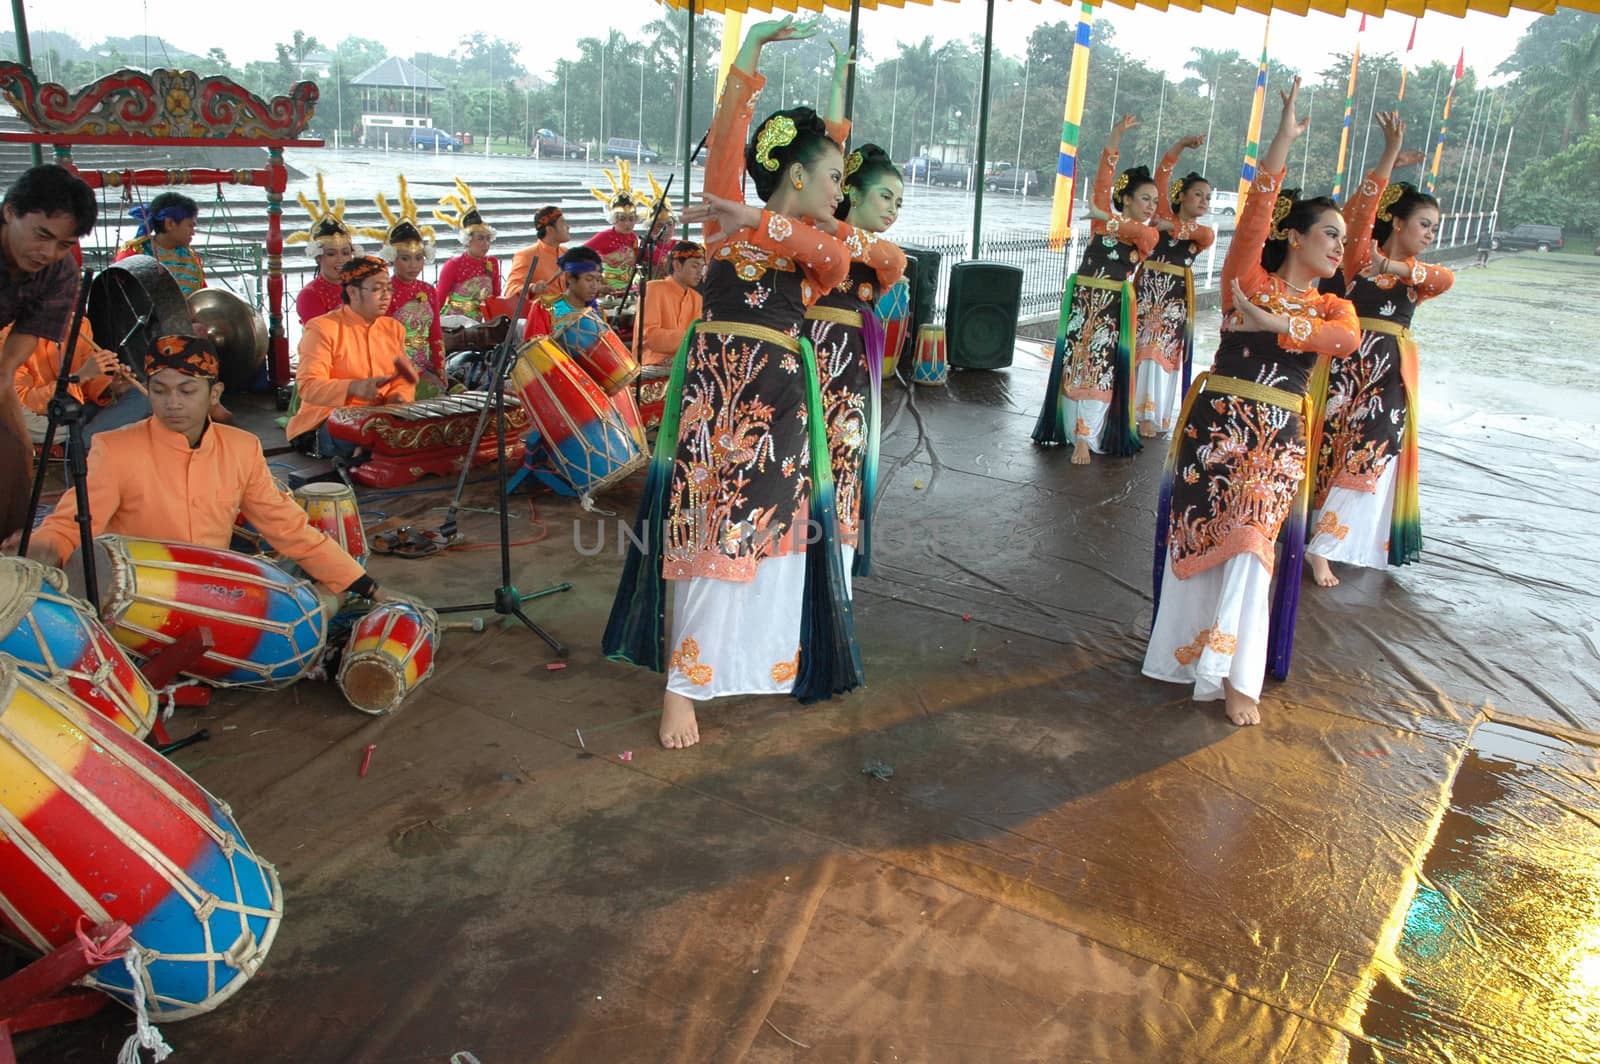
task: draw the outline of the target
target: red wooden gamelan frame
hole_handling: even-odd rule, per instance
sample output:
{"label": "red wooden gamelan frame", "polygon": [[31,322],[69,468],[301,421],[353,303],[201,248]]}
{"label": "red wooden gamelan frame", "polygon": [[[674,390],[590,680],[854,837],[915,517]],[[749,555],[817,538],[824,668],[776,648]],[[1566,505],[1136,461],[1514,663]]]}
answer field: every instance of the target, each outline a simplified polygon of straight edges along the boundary
{"label": "red wooden gamelan frame", "polygon": [[[108,188],[230,184],[261,187],[266,191],[268,222],[266,246],[269,307],[269,378],[276,387],[288,387],[292,377],[283,312],[282,238],[281,215],[287,176],[283,155],[285,147],[322,148],[323,141],[299,138],[314,113],[319,90],[314,82],[298,82],[287,95],[264,100],[230,79],[168,69],[145,72],[124,69],[105,76],[75,91],[55,83],[40,83],[31,67],[13,62],[0,63],[0,92],[29,126],[30,133],[0,133],[0,141],[53,145],[56,162],[75,171],[94,189]],[[71,161],[73,144],[155,147],[259,147],[268,149],[269,161],[265,168],[237,170],[199,168],[169,169],[81,170]]]}

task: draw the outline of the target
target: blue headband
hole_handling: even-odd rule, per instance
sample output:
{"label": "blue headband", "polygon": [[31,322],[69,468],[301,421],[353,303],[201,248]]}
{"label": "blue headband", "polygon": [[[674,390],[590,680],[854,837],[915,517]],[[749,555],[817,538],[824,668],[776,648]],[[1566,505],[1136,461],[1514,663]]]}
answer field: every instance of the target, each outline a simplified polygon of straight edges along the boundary
{"label": "blue headband", "polygon": [[140,204],[129,209],[128,215],[139,222],[136,239],[150,235],[152,225],[159,225],[168,221],[181,221],[198,216],[198,209],[192,210],[181,205],[174,205],[162,208],[153,215],[150,214],[147,206]]}
{"label": "blue headband", "polygon": [[569,262],[562,267],[563,272],[575,275],[599,271],[602,269],[601,265],[585,259],[578,259]]}

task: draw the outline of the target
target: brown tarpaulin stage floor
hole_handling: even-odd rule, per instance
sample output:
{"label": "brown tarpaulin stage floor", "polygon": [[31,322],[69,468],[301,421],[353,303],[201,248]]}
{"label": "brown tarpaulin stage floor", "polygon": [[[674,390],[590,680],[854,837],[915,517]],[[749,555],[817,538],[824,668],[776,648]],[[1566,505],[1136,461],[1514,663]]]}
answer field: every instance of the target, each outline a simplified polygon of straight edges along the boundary
{"label": "brown tarpaulin stage floor", "polygon": [[[182,1062],[442,1062],[464,1049],[486,1064],[539,1061],[970,1061],[1147,1062],[1591,1060],[1588,1041],[1515,1022],[1531,993],[1562,1003],[1563,978],[1478,926],[1475,978],[1487,989],[1446,1010],[1458,1023],[1452,1056],[1434,1025],[1387,1037],[1422,1009],[1395,956],[1408,910],[1474,728],[1496,710],[1573,728],[1600,729],[1594,552],[1600,497],[1594,450],[1485,415],[1429,421],[1423,451],[1424,563],[1393,574],[1346,571],[1338,590],[1303,589],[1294,676],[1266,690],[1263,727],[1239,730],[1176,687],[1142,679],[1159,449],[1081,470],[1028,442],[1045,368],[1029,344],[1011,372],[954,374],[948,389],[889,389],[877,575],[858,582],[857,621],[870,686],[809,710],[780,698],[736,700],[701,712],[703,744],[685,753],[657,748],[660,677],[602,661],[597,644],[619,571],[616,525],[545,494],[535,500],[549,538],[513,552],[522,591],[569,579],[575,590],[529,604],[531,613],[573,646],[567,669],[549,672],[546,647],[521,629],[449,634],[435,678],[392,719],[361,717],[329,685],[307,682],[284,694],[226,694],[212,710],[179,716],[175,736],[205,723],[214,738],[175,757],[235,810],[253,848],[279,866],[288,899],[283,927],[261,973],[218,1012],[163,1028]],[[1558,773],[1508,825],[1530,867],[1600,860],[1600,772],[1587,745],[1540,738],[1563,751]],[[485,599],[497,581],[492,550],[375,564],[379,578],[437,604]],[[27,1060],[107,1060],[128,1030],[127,1013],[115,1009],[39,1044]],[[442,493],[376,506],[435,527]],[[603,501],[631,518],[638,480]],[[466,527],[486,543],[494,521],[473,513]],[[515,500],[513,534],[527,536],[526,499]],[[365,744],[377,746],[367,778],[356,772]]]}

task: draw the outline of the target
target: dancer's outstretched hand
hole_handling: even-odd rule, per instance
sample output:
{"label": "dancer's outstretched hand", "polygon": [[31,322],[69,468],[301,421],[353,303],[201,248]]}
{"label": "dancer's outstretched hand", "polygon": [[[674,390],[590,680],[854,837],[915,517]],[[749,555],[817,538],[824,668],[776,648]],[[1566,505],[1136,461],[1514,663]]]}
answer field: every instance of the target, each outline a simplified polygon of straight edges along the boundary
{"label": "dancer's outstretched hand", "polygon": [[703,194],[703,203],[689,205],[683,213],[683,221],[688,224],[713,223],[724,232],[732,232],[759,224],[761,213],[759,208],[733,200],[709,194]]}
{"label": "dancer's outstretched hand", "polygon": [[1297,76],[1293,81],[1290,88],[1287,92],[1280,90],[1280,97],[1282,101],[1282,109],[1280,123],[1280,131],[1287,131],[1296,138],[1303,134],[1309,126],[1310,118],[1309,114],[1303,122],[1299,120],[1296,112],[1299,92],[1301,87],[1301,79]]}

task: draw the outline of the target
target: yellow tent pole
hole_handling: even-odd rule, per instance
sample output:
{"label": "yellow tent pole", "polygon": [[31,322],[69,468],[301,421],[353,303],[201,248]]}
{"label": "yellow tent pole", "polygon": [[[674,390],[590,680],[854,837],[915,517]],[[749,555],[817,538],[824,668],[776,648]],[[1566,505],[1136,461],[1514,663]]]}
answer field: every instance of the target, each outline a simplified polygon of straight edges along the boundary
{"label": "yellow tent pole", "polygon": [[715,94],[719,101],[728,71],[737,57],[742,37],[742,12],[725,9],[719,65]]}

